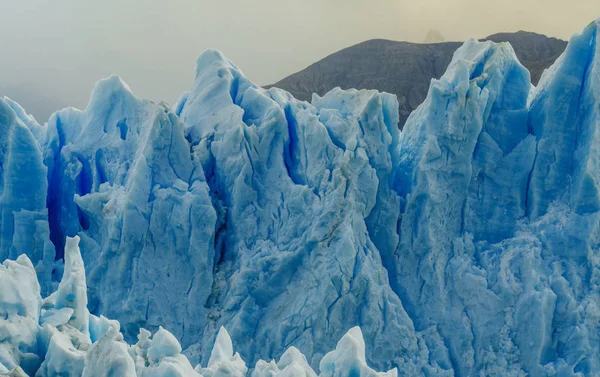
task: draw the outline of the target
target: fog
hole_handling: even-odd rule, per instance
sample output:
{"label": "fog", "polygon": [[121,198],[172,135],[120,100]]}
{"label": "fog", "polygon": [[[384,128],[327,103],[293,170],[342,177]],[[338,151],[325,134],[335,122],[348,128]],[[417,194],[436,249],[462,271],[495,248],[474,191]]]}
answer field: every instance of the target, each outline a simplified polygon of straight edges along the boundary
{"label": "fog", "polygon": [[419,0],[413,1],[395,0],[253,0],[208,1],[204,0],[22,0],[18,1],[0,0],[0,45],[3,50],[0,61],[0,95],[8,95],[18,101],[41,122],[46,121],[51,109],[68,106],[84,108],[95,81],[114,73],[119,74],[139,97],[172,103],[192,84],[195,59],[206,47],[221,50],[258,84],[273,83],[340,49],[368,39],[381,38],[419,42],[424,39],[429,29],[439,30],[446,40],[463,40],[469,37],[484,37],[495,32],[526,30],[566,39],[600,15],[600,2],[596,0],[559,1],[555,0],[495,0]]}

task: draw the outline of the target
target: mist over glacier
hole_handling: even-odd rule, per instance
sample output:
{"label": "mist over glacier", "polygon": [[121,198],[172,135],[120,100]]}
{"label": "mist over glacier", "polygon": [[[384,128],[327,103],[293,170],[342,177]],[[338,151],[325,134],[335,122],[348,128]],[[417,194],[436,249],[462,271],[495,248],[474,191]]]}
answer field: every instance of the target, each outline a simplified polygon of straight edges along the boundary
{"label": "mist over glacier", "polygon": [[[0,371],[20,367],[31,375],[93,375],[103,369],[129,375],[219,376],[220,366],[230,374],[316,376],[373,376],[373,368],[411,376],[589,376],[600,375],[599,210],[600,53],[597,48],[600,20],[573,37],[562,57],[545,73],[536,89],[509,45],[469,40],[458,50],[442,79],[433,80],[426,101],[410,116],[402,133],[398,129],[398,102],[393,94],[337,89],[306,103],[277,88],[263,89],[246,78],[240,69],[217,51],[206,51],[197,59],[195,84],[172,108],[136,98],[121,79],[114,75],[97,83],[86,111],[69,108],[55,113],[43,127],[11,99],[0,99],[0,260],[7,260],[0,269]],[[70,237],[79,236],[81,252]]]}

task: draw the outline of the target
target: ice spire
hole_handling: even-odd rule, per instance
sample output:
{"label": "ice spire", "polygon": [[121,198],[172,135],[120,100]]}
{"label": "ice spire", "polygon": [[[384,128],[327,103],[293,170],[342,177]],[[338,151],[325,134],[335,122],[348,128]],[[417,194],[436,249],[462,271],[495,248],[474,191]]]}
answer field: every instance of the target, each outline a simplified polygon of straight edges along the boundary
{"label": "ice spire", "polygon": [[72,309],[72,313],[67,323],[79,331],[84,334],[89,335],[89,312],[87,306],[88,302],[85,270],[79,247],[80,238],[76,236],[72,238],[67,238],[65,249],[65,264],[63,277],[59,285],[58,290],[44,300],[43,307],[46,311],[60,310],[64,308]]}

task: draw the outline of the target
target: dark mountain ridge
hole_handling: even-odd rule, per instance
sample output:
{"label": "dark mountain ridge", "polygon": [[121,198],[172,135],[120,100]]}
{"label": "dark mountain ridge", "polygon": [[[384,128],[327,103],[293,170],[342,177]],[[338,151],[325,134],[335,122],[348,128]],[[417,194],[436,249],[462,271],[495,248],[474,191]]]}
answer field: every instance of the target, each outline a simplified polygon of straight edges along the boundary
{"label": "dark mountain ridge", "polygon": [[[335,87],[365,89],[375,89],[397,95],[399,103],[400,129],[412,111],[425,100],[431,79],[442,77],[456,50],[463,42],[419,43],[374,39],[349,47],[330,55],[301,71],[291,75],[270,86],[281,88],[293,94],[296,98],[310,101],[313,92],[322,95]],[[483,39],[498,42],[509,42],[513,47],[519,60],[531,73],[532,83],[537,84],[544,70],[550,66],[566,48],[567,42],[562,40],[531,32],[520,31],[513,33],[498,33]]]}

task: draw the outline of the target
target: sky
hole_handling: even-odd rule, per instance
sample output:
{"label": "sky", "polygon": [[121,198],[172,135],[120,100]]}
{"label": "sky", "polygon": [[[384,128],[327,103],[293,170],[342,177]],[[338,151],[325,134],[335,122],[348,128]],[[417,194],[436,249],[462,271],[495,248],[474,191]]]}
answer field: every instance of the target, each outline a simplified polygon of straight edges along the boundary
{"label": "sky", "polygon": [[421,42],[430,29],[438,29],[447,40],[461,41],[471,37],[483,37],[497,32],[526,30],[566,39],[600,16],[600,0],[303,0],[0,0],[0,96],[7,95],[18,101],[43,124],[52,110],[68,106],[85,108],[95,82],[114,73],[119,74],[139,97],[172,103],[192,85],[196,57],[207,48],[219,49],[242,69],[249,78],[259,84],[271,84],[341,49],[366,40],[376,38]]}

